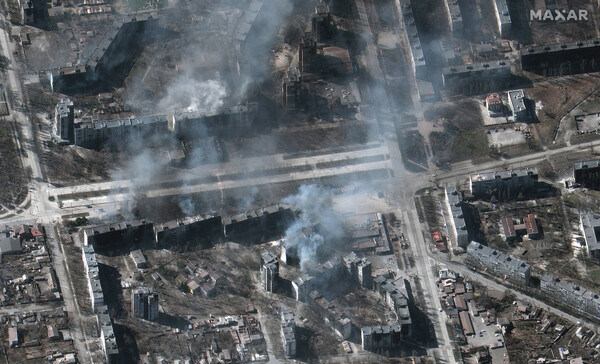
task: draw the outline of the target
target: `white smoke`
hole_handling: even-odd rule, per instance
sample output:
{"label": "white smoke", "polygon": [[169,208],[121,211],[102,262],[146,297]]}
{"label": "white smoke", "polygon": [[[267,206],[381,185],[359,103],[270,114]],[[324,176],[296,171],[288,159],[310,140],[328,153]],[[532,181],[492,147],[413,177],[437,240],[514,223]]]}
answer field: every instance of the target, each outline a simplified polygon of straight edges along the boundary
{"label": "white smoke", "polygon": [[158,106],[159,110],[195,112],[199,111],[205,114],[213,114],[219,111],[223,106],[224,100],[227,96],[227,89],[223,81],[219,79],[205,80],[198,80],[190,78],[185,74],[172,82],[167,89],[166,96],[159,101]]}
{"label": "white smoke", "polygon": [[[291,205],[300,210],[299,218],[286,230],[285,239],[285,246],[288,251],[297,254],[301,269],[306,272],[328,258],[327,254],[331,251],[326,245],[336,243],[344,234],[344,225],[333,211],[329,191],[317,185],[302,185],[296,195],[286,197],[282,202]],[[314,231],[316,226],[319,231]]]}

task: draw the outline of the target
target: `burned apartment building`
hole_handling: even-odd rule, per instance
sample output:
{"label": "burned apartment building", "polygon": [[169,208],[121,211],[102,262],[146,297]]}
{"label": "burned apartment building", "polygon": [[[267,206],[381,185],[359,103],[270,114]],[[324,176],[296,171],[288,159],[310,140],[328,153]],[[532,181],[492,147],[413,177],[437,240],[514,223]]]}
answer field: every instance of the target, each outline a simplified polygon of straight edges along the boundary
{"label": "burned apartment building", "polygon": [[495,15],[497,23],[499,33],[501,38],[506,38],[510,36],[512,26],[512,22],[507,1],[508,0],[493,0],[494,8]]}
{"label": "burned apartment building", "polygon": [[500,277],[520,286],[526,286],[529,284],[531,271],[530,265],[518,259],[513,258],[505,254],[476,242],[471,242],[467,248],[468,257],[470,262],[476,266],[487,271],[489,273]]}
{"label": "burned apartment building", "polygon": [[469,242],[469,234],[464,216],[462,198],[460,193],[454,185],[445,187],[445,199],[449,213],[450,221],[448,229],[449,236],[453,239],[457,246],[462,248],[466,248]]}
{"label": "burned apartment building", "polygon": [[359,258],[355,252],[351,252],[351,253],[343,257],[343,261],[349,273],[352,280],[356,282],[362,287],[366,289],[373,289],[372,271],[371,262],[364,258]]}
{"label": "burned apartment building", "polygon": [[74,107],[73,103],[70,99],[66,98],[57,103],[55,110],[55,117],[54,121],[53,134],[60,138],[61,142],[68,143],[72,143],[74,140]]}
{"label": "burned apartment building", "polygon": [[573,168],[575,184],[579,184],[581,187],[590,189],[595,190],[600,190],[600,159],[584,161],[575,162]]}
{"label": "burned apartment building", "polygon": [[153,223],[143,220],[137,220],[133,221],[123,222],[104,225],[83,229],[82,235],[84,245],[93,245],[96,249],[118,247],[129,245],[146,244],[154,241]]}
{"label": "burned apartment building", "polygon": [[378,276],[373,279],[374,284],[373,288],[376,293],[378,293],[381,298],[392,311],[396,314],[403,338],[411,337],[413,334],[413,320],[412,313],[414,306],[414,298],[412,294],[412,290],[409,281],[403,278],[393,279],[389,279],[383,276]]}
{"label": "burned apartment building", "polygon": [[248,133],[254,133],[259,126],[256,122],[258,121],[258,104],[250,101],[249,103],[232,106],[221,110],[213,114],[208,115],[203,112],[177,112],[169,116],[176,134],[179,139],[193,139],[205,136],[205,130],[217,137],[224,138],[243,136],[247,136]]}
{"label": "burned apartment building", "polygon": [[450,30],[454,36],[461,36],[463,32],[463,21],[461,12],[458,0],[445,0],[444,2],[447,13],[448,11]]}
{"label": "burned apartment building", "polygon": [[75,145],[87,148],[100,148],[106,145],[112,148],[118,148],[132,140],[144,140],[150,142],[151,137],[157,137],[165,134],[169,132],[169,124],[166,115],[152,115],[150,116],[144,116],[106,120],[99,120],[75,124],[73,132]]}
{"label": "burned apartment building", "polygon": [[405,339],[402,333],[401,327],[397,324],[391,325],[384,325],[361,327],[361,345],[364,350],[371,351],[388,350],[386,349],[399,348],[405,344]]}
{"label": "burned apartment building", "polygon": [[338,308],[318,292],[315,290],[310,292],[307,299],[307,304],[324,319],[325,323],[329,324],[341,338],[345,340],[350,338],[352,334],[354,325],[350,319],[344,314],[340,312]]}
{"label": "burned apartment building", "polygon": [[309,293],[315,290],[322,291],[322,287],[329,287],[328,292],[335,293],[336,290],[342,289],[344,285],[342,284],[346,279],[348,273],[340,257],[336,257],[322,264],[317,265],[311,272],[311,274],[304,273],[292,280],[292,297],[298,301],[306,302]]}
{"label": "burned apartment building", "polygon": [[269,292],[274,292],[274,291],[278,285],[279,279],[279,261],[277,256],[268,251],[264,250],[261,253],[261,265],[260,269],[261,285],[263,289]]}
{"label": "burned apartment building", "polygon": [[580,216],[580,226],[582,231],[585,244],[585,249],[588,257],[600,259],[600,215],[591,213],[581,213]]}
{"label": "burned apartment building", "polygon": [[181,246],[186,246],[189,242],[198,243],[203,246],[209,245],[212,241],[217,241],[221,239],[223,235],[223,228],[222,221],[220,216],[194,216],[170,221],[154,225],[154,238],[156,243],[160,246],[166,247]]}
{"label": "burned apartment building", "polygon": [[234,216],[223,218],[223,223],[224,235],[229,238],[244,235],[258,235],[268,237],[279,237],[283,235],[285,230],[294,219],[294,213],[289,207],[285,207],[281,205],[275,205],[255,210],[249,211]]}
{"label": "burned apartment building", "polygon": [[459,65],[444,67],[442,69],[442,76],[443,86],[450,91],[467,95],[472,95],[509,88],[513,83],[513,76],[509,60],[498,60],[484,63],[473,63],[465,65]]}
{"label": "burned apartment building", "polygon": [[536,46],[529,47],[521,50],[521,64],[523,70],[535,73],[544,76],[557,76],[583,73],[596,72],[600,70],[600,38],[595,39],[581,40],[573,42],[560,43]]}
{"label": "burned apartment building", "polygon": [[284,78],[282,82],[282,103],[286,108],[294,110],[299,109],[303,109],[305,105],[304,91],[302,87],[301,80],[301,74],[300,70],[296,67],[290,66],[287,71],[287,77]]}
{"label": "burned apartment building", "polygon": [[255,122],[258,112],[258,105],[253,102],[246,105],[238,105],[224,109],[219,112],[210,115],[200,112],[177,112],[171,115],[160,114],[105,120],[94,120],[90,122],[71,124],[69,133],[73,133],[73,143],[78,146],[89,148],[100,148],[106,145],[113,147],[118,147],[135,138],[141,138],[145,141],[159,143],[165,141],[164,136],[173,135],[180,140],[187,141],[200,138],[206,138],[207,131],[216,137],[224,137],[228,135],[241,135],[252,131],[257,126]]}
{"label": "burned apartment building", "polygon": [[149,12],[147,13],[138,13],[120,17],[114,21],[95,48],[85,64],[57,68],[48,71],[51,89],[58,92],[70,89],[90,87],[115,78],[117,74],[122,74],[121,68],[130,64],[142,49],[147,39],[147,35],[154,33],[158,27],[158,12]]}
{"label": "burned apartment building", "polygon": [[475,198],[480,199],[487,200],[493,197],[500,201],[506,201],[524,198],[535,193],[538,181],[538,172],[536,167],[521,169],[472,174],[469,178],[470,191]]}
{"label": "burned apartment building", "polygon": [[288,310],[283,309],[281,313],[281,336],[285,354],[286,358],[292,358],[296,356],[297,351],[296,328],[295,322],[294,313]]}
{"label": "burned apartment building", "polygon": [[530,213],[520,219],[516,223],[514,217],[505,216],[500,219],[502,235],[503,235],[505,241],[516,241],[525,236],[529,239],[538,239],[542,236],[534,214]]}
{"label": "burned apartment building", "polygon": [[158,305],[159,307],[159,300],[158,293],[147,287],[143,287],[137,289],[133,291],[132,296],[131,307],[132,315],[135,317],[150,321],[154,321],[158,320],[159,314]]}
{"label": "burned apartment building", "polygon": [[401,16],[404,27],[406,31],[409,42],[411,68],[416,79],[417,78],[423,78],[427,76],[427,65],[425,60],[421,43],[412,9],[411,0],[399,0]]}
{"label": "burned apartment building", "polygon": [[316,76],[308,76],[308,74],[316,73],[320,71],[322,67],[319,56],[317,58],[317,45],[315,40],[309,37],[302,37],[298,50],[299,69],[303,78],[313,79]]}
{"label": "burned apartment building", "polygon": [[335,28],[332,24],[331,14],[330,13],[329,6],[323,2],[324,1],[319,0],[315,7],[315,11],[311,18],[311,25],[312,35],[317,42],[325,42],[331,39],[333,36]]}

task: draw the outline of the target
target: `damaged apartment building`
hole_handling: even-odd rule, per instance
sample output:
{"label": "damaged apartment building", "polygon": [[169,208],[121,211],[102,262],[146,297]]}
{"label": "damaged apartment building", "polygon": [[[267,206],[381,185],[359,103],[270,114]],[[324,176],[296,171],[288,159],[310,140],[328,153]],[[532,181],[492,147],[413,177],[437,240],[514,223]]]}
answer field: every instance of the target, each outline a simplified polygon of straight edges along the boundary
{"label": "damaged apartment building", "polygon": [[[323,317],[324,321],[329,324],[341,338],[347,339],[355,332],[360,331],[362,340],[361,344],[365,350],[377,351],[381,349],[400,349],[403,343],[409,341],[413,334],[413,317],[414,301],[409,282],[402,278],[397,279],[384,276],[373,277],[370,261],[363,257],[359,257],[354,251],[340,258],[337,257],[315,267],[310,274],[303,273],[291,281],[293,298],[306,303]],[[375,291],[390,310],[394,312],[398,320],[397,324],[390,326],[368,326],[357,328],[350,318],[342,312],[323,295],[325,293],[332,297],[350,289],[352,285]],[[261,274],[263,287],[269,288],[268,268],[272,267],[272,271],[279,270],[279,264],[274,254],[264,251],[261,255]]]}
{"label": "damaged apartment building", "polygon": [[468,264],[483,270],[487,273],[510,282],[519,287],[525,287],[534,286],[533,282],[539,281],[538,294],[547,299],[568,307],[575,312],[586,315],[597,322],[600,314],[600,298],[597,292],[585,289],[577,284],[565,281],[551,274],[543,272],[536,272],[540,277],[533,277],[530,265],[522,261],[478,243],[472,241],[467,248]]}
{"label": "damaged apartment building", "polygon": [[117,147],[134,138],[141,138],[147,142],[161,143],[165,141],[165,136],[172,136],[176,139],[188,141],[200,138],[206,138],[206,131],[216,137],[224,137],[253,132],[257,126],[258,104],[252,103],[226,108],[216,113],[208,115],[200,112],[177,112],[171,115],[161,114],[104,120],[95,120],[88,122],[75,123],[71,110],[73,106],[69,101],[62,101],[56,106],[55,125],[56,134],[63,140],[81,147],[90,148],[100,148],[106,145],[110,147]]}
{"label": "damaged apartment building", "polygon": [[148,40],[148,35],[155,33],[158,28],[158,12],[153,12],[133,14],[117,18],[106,32],[86,62],[78,65],[61,67],[47,71],[51,89],[58,92],[75,89],[92,87],[108,80],[114,79],[119,73],[120,68],[132,62]]}
{"label": "damaged apartment building", "polygon": [[298,48],[298,64],[289,67],[282,81],[282,104],[289,110],[304,111],[308,106],[317,107],[309,94],[310,83],[325,78],[330,75],[337,76],[347,76],[354,73],[355,69],[349,50],[335,44],[334,35],[336,28],[332,21],[328,5],[319,0],[315,7],[315,11],[311,18],[311,32],[306,33],[302,38]]}
{"label": "damaged apartment building", "polygon": [[83,245],[93,245],[98,249],[132,245],[156,244],[169,247],[184,246],[192,242],[198,242],[204,246],[209,242],[220,241],[225,237],[232,239],[241,236],[262,238],[273,236],[281,237],[287,227],[295,218],[295,212],[286,205],[274,205],[230,217],[222,218],[218,216],[195,216],[163,223],[155,223],[144,220],[137,220],[121,222],[85,228],[81,230]]}

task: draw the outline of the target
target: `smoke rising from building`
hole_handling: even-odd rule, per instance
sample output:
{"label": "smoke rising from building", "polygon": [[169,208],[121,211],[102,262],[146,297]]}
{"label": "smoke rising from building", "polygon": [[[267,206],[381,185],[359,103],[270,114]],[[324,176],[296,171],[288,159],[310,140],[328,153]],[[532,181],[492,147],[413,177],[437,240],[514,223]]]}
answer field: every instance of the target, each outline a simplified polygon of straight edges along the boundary
{"label": "smoke rising from building", "polygon": [[202,112],[208,114],[213,114],[219,111],[224,105],[224,101],[228,94],[226,86],[223,81],[219,79],[200,80],[189,78],[187,73],[182,76],[174,80],[167,88],[166,95],[158,103],[158,110],[169,111]]}
{"label": "smoke rising from building", "polygon": [[321,262],[325,261],[337,243],[344,235],[344,225],[332,209],[332,204],[329,191],[317,185],[301,185],[297,194],[284,199],[283,203],[289,204],[300,211],[299,217],[285,232],[285,247],[287,251],[297,256],[301,269],[306,272]]}

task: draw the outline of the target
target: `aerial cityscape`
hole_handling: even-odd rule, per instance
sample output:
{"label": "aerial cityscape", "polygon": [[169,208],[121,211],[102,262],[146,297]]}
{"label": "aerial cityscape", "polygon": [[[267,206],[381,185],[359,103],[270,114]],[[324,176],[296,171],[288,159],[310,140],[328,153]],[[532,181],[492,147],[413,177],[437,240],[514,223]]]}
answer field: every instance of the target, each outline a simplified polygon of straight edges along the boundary
{"label": "aerial cityscape", "polygon": [[0,17],[0,229],[0,363],[210,364],[215,363],[588,364],[600,361],[600,1],[570,0],[4,0]]}

